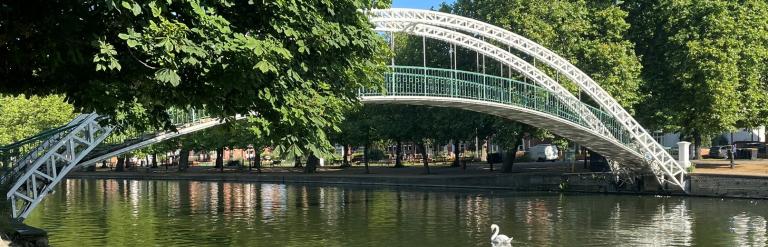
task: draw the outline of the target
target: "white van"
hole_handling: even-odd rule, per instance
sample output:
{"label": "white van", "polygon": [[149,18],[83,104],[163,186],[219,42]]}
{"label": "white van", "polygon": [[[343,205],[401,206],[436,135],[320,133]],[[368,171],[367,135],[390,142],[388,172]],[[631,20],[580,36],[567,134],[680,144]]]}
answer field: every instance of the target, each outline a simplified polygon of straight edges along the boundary
{"label": "white van", "polygon": [[554,161],[558,159],[558,150],[556,146],[551,144],[540,144],[535,146],[534,146],[529,149],[529,156],[531,160],[540,161]]}

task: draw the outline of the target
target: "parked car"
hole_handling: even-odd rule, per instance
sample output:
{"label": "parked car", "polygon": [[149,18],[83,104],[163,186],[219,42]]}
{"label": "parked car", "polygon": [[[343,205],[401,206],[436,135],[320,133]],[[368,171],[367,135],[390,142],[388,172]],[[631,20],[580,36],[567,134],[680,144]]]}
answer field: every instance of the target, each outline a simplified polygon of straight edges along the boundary
{"label": "parked car", "polygon": [[728,155],[728,151],[729,151],[731,146],[712,146],[710,149],[709,154],[709,158],[715,158],[724,159],[729,157]]}
{"label": "parked car", "polygon": [[558,150],[556,146],[551,144],[540,144],[535,146],[534,146],[529,149],[529,156],[532,160],[541,161],[554,161],[558,159]]}

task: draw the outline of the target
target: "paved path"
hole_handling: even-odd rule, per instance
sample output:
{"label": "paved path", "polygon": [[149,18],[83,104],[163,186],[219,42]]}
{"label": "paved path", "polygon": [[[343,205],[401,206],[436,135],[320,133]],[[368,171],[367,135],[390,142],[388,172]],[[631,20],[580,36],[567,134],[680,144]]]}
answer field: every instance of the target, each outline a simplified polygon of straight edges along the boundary
{"label": "paved path", "polygon": [[[445,164],[437,165],[430,165],[430,176],[469,176],[500,175],[501,164],[494,164],[494,171],[490,171],[490,166],[486,163],[475,163],[468,164],[466,170],[459,167],[451,167]],[[580,172],[590,172],[586,169],[583,169],[583,163],[577,163],[572,166],[568,163],[562,162],[532,162],[522,163],[523,162],[514,164],[512,173],[557,173]],[[222,173],[219,169],[207,166],[196,166],[190,167],[188,171],[181,173],[176,171],[177,167],[169,167],[167,171],[162,165],[158,168],[148,170],[142,167],[138,167],[134,170],[123,172],[137,174],[150,172],[156,174],[165,174],[169,176],[179,176],[208,174],[212,175]],[[425,175],[425,169],[421,164],[411,163],[404,168],[393,168],[392,165],[372,165],[370,168],[370,174],[382,176],[421,176]],[[326,175],[331,176],[360,176],[365,175],[365,170],[363,166],[357,165],[352,167],[341,169],[336,166],[319,167],[316,175],[322,176]],[[271,174],[283,176],[300,175],[305,175],[302,168],[284,167],[265,167],[261,169],[263,174]],[[229,174],[255,174],[256,170],[241,169],[228,167],[223,172]],[[106,168],[100,168],[95,172],[86,172],[76,171],[75,174],[89,175],[102,174],[118,174]]]}
{"label": "paved path", "polygon": [[735,168],[731,169],[729,160],[719,159],[705,159],[703,160],[695,160],[692,162],[696,164],[695,174],[711,174],[734,175],[759,176],[768,176],[768,160],[735,160]]}

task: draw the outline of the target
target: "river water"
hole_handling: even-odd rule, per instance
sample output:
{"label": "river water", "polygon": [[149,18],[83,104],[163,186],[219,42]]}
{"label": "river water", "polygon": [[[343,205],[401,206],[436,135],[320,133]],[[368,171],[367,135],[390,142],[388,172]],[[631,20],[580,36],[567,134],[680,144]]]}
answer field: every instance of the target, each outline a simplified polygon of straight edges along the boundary
{"label": "river water", "polygon": [[767,244],[766,221],[768,214],[768,200],[760,200],[588,194],[530,193],[498,191],[345,186],[268,184],[179,181],[85,180],[71,179],[66,181],[34,211],[25,223],[48,230],[51,246],[373,246],[490,246],[490,225],[494,223],[501,227],[501,233],[514,237],[513,246],[763,246]]}

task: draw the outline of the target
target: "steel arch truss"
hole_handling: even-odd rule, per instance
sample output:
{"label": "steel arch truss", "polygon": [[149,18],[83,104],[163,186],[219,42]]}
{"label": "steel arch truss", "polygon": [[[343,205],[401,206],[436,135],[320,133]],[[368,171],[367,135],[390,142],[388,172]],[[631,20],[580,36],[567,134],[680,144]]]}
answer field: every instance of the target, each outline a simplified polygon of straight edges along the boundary
{"label": "steel arch truss", "polygon": [[[67,131],[54,135],[18,162],[12,171],[4,179],[11,179],[15,182],[6,195],[11,205],[11,217],[19,222],[23,221],[54,187],[75,167],[94,164],[95,162],[138,149],[159,142],[222,124],[224,122],[208,116],[191,116],[184,115],[177,126],[177,131],[164,131],[153,134],[137,143],[126,143],[107,150],[93,151],[112,133],[113,127],[108,125],[104,126],[98,122],[103,118],[93,112],[92,114],[81,114],[66,126],[72,128]],[[239,120],[245,117],[237,114],[234,119]]]}
{"label": "steel arch truss", "polygon": [[[406,26],[415,26],[414,24],[430,25],[439,26],[471,33],[497,41],[542,61],[574,82],[596,102],[620,122],[624,129],[628,131],[638,149],[642,152],[649,169],[656,177],[661,184],[667,182],[685,191],[685,179],[686,171],[625,109],[592,79],[588,75],[560,56],[548,49],[526,38],[499,27],[468,18],[441,12],[410,9],[382,9],[368,11],[371,20],[377,28],[384,30],[389,29],[394,31],[393,26],[401,26],[404,32]],[[451,42],[463,42],[466,40],[452,40]]]}
{"label": "steel arch truss", "polygon": [[99,124],[99,116],[95,114],[85,114],[83,120],[59,139],[53,139],[43,145],[53,145],[44,152],[35,152],[27,159],[35,162],[19,165],[18,175],[13,185],[6,195],[11,204],[13,219],[23,220],[42,200],[68,173],[72,169],[77,166],[78,162],[107,137],[112,131],[112,127],[108,126],[104,127]]}

